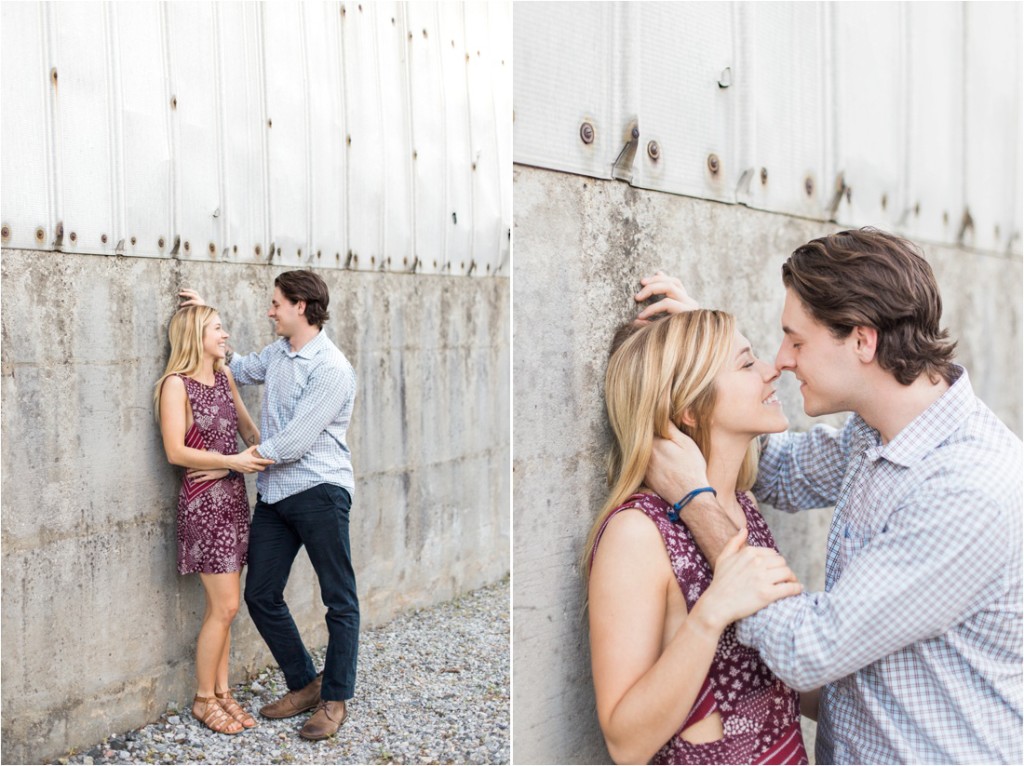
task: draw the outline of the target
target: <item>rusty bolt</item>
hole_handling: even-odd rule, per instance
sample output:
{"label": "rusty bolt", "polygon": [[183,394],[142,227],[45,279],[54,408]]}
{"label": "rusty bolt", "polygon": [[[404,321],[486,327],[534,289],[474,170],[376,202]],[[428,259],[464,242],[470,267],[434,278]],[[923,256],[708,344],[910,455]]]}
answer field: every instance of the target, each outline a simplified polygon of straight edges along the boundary
{"label": "rusty bolt", "polygon": [[262,251],[261,247],[258,243],[255,247],[254,251],[256,256],[260,256]]}
{"label": "rusty bolt", "polygon": [[887,208],[888,201],[887,194],[883,194],[881,200],[881,206],[883,210],[886,210]]}
{"label": "rusty bolt", "polygon": [[423,28],[422,33],[423,37],[426,39],[428,36],[427,30]]}
{"label": "rusty bolt", "polygon": [[647,152],[649,156],[652,160],[657,161],[660,157],[660,148],[657,142],[652,140],[648,143],[647,148]]}
{"label": "rusty bolt", "polygon": [[804,186],[807,196],[812,196],[814,191],[814,180],[809,176],[805,178]]}
{"label": "rusty bolt", "polygon": [[350,135],[346,135],[346,145],[351,145],[352,141],[351,135],[349,134]]}
{"label": "rusty bolt", "polygon": [[475,162],[473,162],[471,166],[472,170],[475,171],[476,171],[477,167],[477,163]]}
{"label": "rusty bolt", "polygon": [[51,75],[51,81],[53,85],[57,85],[58,81],[58,71],[56,67],[51,69],[50,77]]}
{"label": "rusty bolt", "polygon": [[302,254],[302,250],[300,247],[297,251],[297,256],[301,258]]}
{"label": "rusty bolt", "polygon": [[418,152],[415,150],[414,149],[412,156],[412,157],[414,161],[417,160],[418,156]]}
{"label": "rusty bolt", "polygon": [[639,138],[639,131],[638,126],[633,126],[631,130],[631,136],[633,140],[635,140]]}
{"label": "rusty bolt", "polygon": [[580,129],[580,137],[584,144],[589,144],[593,143],[595,135],[593,125],[589,122],[582,122]]}
{"label": "rusty bolt", "polygon": [[720,164],[719,159],[716,154],[710,154],[707,159],[707,166],[710,172],[714,175],[718,173],[720,168]]}
{"label": "rusty bolt", "polygon": [[108,238],[106,234],[102,234],[101,237],[101,243],[106,244],[108,240]]}
{"label": "rusty bolt", "polygon": [[[158,248],[163,249],[165,245],[165,241],[163,237],[160,237],[158,241]],[[74,234],[72,234],[72,239],[74,239]]]}
{"label": "rusty bolt", "polygon": [[371,266],[374,266],[375,264],[375,256],[371,256]]}
{"label": "rusty bolt", "polygon": [[44,238],[45,234],[43,227],[38,227],[35,232],[35,237],[37,241],[42,242]]}
{"label": "rusty bolt", "polygon": [[920,203],[916,203],[914,207],[914,212],[915,216],[919,216],[920,214]]}
{"label": "rusty bolt", "polygon": [[942,219],[944,224],[948,224],[949,222],[949,216],[948,211],[943,211]]}
{"label": "rusty bolt", "polygon": [[360,3],[357,7],[359,12],[362,12],[363,10],[363,8],[361,4]]}
{"label": "rusty bolt", "polygon": [[238,250],[238,248],[237,244],[232,246],[232,252],[235,254],[237,254]]}
{"label": "rusty bolt", "polygon": [[762,167],[760,173],[760,177],[762,185],[766,185],[768,178],[768,172],[766,168]]}
{"label": "rusty bolt", "polygon": [[208,246],[209,251],[211,255],[215,253],[216,251],[216,247],[215,245],[212,241]]}
{"label": "rusty bolt", "polygon": [[184,246],[185,251],[188,252],[190,251],[190,243],[189,241],[185,241]]}
{"label": "rusty bolt", "polygon": [[171,103],[170,101],[172,109],[176,109],[177,103],[177,101],[176,96],[172,96]]}
{"label": "rusty bolt", "polygon": [[852,195],[852,189],[851,187],[847,187],[846,192],[846,200],[848,204],[851,203]]}
{"label": "rusty bolt", "polygon": [[9,239],[10,235],[10,226],[4,225],[0,231],[0,236],[2,236],[2,239],[5,240]]}
{"label": "rusty bolt", "polygon": [[268,126],[268,128],[272,128],[272,119],[268,118],[267,124]]}

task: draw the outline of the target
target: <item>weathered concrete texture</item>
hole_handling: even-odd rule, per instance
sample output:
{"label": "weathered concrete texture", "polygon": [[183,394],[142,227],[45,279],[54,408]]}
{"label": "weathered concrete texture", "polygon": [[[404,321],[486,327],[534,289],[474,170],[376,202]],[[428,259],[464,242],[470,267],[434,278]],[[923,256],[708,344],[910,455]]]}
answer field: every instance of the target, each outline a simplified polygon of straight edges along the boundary
{"label": "weathered concrete texture", "polygon": [[[586,533],[605,496],[604,457],[609,441],[602,396],[607,350],[614,328],[634,315],[639,279],[659,268],[679,277],[704,304],[733,311],[759,356],[772,359],[782,335],[779,323],[784,296],[779,267],[797,245],[835,229],[819,223],[695,199],[637,190],[630,186],[518,166],[514,178],[515,238],[514,279],[514,562],[514,758],[517,763],[609,763],[595,716],[581,578],[577,564]],[[946,324],[960,341],[959,355],[980,395],[1017,433],[1021,433],[1022,266],[1020,261],[944,248],[924,248],[943,288]],[[809,589],[823,587],[824,544],[830,517],[828,509],[792,516],[764,508],[782,550]],[[793,428],[805,429],[813,422],[805,416],[791,375],[780,383],[780,395]],[[822,419],[840,425],[843,415]]]}
{"label": "weathered concrete texture", "polygon": [[[68,749],[156,719],[171,700],[183,705],[194,691],[193,652],[205,601],[197,578],[176,574],[174,520],[180,473],[165,460],[152,406],[152,386],[163,370],[169,348],[165,332],[182,286],[196,287],[220,311],[237,351],[257,350],[275,339],[265,314],[278,268],[4,250],[2,260],[3,762],[43,762]],[[357,479],[350,530],[364,625],[380,624],[402,610],[433,604],[499,579],[509,571],[509,282],[503,278],[448,278],[324,270],[332,298],[329,334],[357,369],[359,390],[349,438]],[[310,645],[326,644],[323,607],[308,559],[300,554],[285,594]],[[232,636],[234,678],[273,661],[242,607]],[[260,389],[242,389],[249,410],[258,420]],[[255,479],[249,478],[250,499],[255,500]]]}

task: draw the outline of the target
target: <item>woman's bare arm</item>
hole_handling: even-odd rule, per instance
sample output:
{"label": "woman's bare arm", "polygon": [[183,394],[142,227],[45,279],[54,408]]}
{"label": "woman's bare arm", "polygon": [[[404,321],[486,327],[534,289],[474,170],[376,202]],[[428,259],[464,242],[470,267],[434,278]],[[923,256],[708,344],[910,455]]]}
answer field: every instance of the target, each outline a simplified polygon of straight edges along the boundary
{"label": "woman's bare arm", "polygon": [[174,375],[164,380],[160,400],[160,418],[162,439],[167,459],[171,464],[196,469],[227,469],[247,473],[261,471],[274,462],[251,455],[255,447],[235,455],[225,455],[212,451],[196,449],[185,446],[185,437],[187,430],[187,395],[183,381]]}
{"label": "woman's bare arm", "polygon": [[260,444],[260,431],[252,419],[240,395],[239,390],[230,369],[225,365],[224,370],[229,382],[238,418],[238,431],[247,447],[252,447]]}

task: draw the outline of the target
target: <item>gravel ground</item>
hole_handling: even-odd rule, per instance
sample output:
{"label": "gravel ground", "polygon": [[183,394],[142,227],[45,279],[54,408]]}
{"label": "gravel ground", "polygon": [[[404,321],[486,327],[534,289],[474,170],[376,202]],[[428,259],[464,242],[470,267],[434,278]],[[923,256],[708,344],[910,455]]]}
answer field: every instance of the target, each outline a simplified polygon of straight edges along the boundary
{"label": "gravel ground", "polygon": [[[189,709],[168,711],[157,723],[110,738],[90,749],[61,758],[59,764],[130,764],[209,763],[232,764],[382,764],[415,763],[508,764],[510,759],[509,579],[440,605],[403,615],[385,626],[361,632],[356,696],[349,703],[349,718],[335,737],[321,742],[307,742],[297,735],[308,715],[274,721],[257,716],[258,727],[234,736],[213,733],[193,718]],[[288,691],[282,673],[273,665],[233,691],[242,706],[254,711]],[[322,669],[324,649],[312,653],[318,670]]]}

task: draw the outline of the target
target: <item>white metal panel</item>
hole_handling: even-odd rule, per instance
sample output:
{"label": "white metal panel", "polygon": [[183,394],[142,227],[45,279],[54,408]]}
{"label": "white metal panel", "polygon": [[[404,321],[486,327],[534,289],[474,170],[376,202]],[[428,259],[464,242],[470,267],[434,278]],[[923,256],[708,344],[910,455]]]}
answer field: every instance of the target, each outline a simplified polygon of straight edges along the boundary
{"label": "white metal panel", "polygon": [[357,269],[371,270],[382,259],[391,258],[391,269],[411,269],[414,264],[412,240],[413,218],[408,74],[406,66],[407,44],[403,7],[394,3],[359,4],[346,2],[342,19],[345,103],[347,127],[348,253],[342,252],[342,264]]}
{"label": "white metal panel", "polygon": [[1015,248],[1018,253],[1021,247],[1019,238],[1022,202],[1020,194],[1021,152],[1021,97],[1024,86],[1021,79],[1022,64],[1021,41],[1022,8],[1020,3],[967,3],[965,7],[967,56],[965,77],[966,91],[965,199],[973,224],[965,233],[965,242],[986,250],[1005,251],[1014,233],[1018,235]]}
{"label": "white metal panel", "polygon": [[[610,178],[613,164],[622,147],[630,116],[622,115],[617,105],[615,81],[617,60],[617,17],[626,11],[620,3],[570,2],[520,2],[513,5],[514,72],[513,139],[514,162],[602,178]],[[586,144],[581,138],[581,128],[586,123],[593,131],[592,143]]]}
{"label": "white metal panel", "polygon": [[736,5],[719,3],[640,3],[629,6],[639,14],[640,33],[632,44],[638,47],[639,73],[627,86],[639,89],[639,136],[633,185],[729,202],[735,201],[736,185],[741,173],[737,159],[737,88],[720,86],[728,68],[736,72],[734,16]]}
{"label": "white metal panel", "polygon": [[270,239],[267,220],[266,125],[263,98],[263,69],[261,39],[261,18],[258,4],[218,3],[214,5],[217,32],[217,47],[220,82],[221,159],[223,164],[219,220],[221,224],[219,240],[222,244],[216,257],[223,260],[243,262],[267,262]]}
{"label": "white metal panel", "polygon": [[269,194],[271,241],[275,248],[272,263],[302,267],[309,252],[309,212],[311,204],[310,172],[311,156],[309,110],[310,92],[305,60],[308,53],[304,31],[301,5],[289,3],[262,3],[265,59]]}
{"label": "white metal panel", "polygon": [[186,260],[210,260],[212,245],[214,252],[223,247],[222,229],[218,212],[221,208],[221,143],[219,129],[219,77],[212,3],[166,3],[165,8],[171,90],[171,132],[173,149],[175,230],[171,248],[177,248],[177,257]]}
{"label": "white metal panel", "polygon": [[513,90],[513,61],[512,36],[509,32],[513,23],[511,3],[488,3],[489,25],[491,45],[500,53],[492,59],[493,74],[490,86],[494,95],[499,174],[498,185],[500,191],[503,228],[500,241],[500,253],[493,273],[508,274],[511,261],[511,230],[513,218],[512,203],[512,167],[513,161],[512,146],[513,112],[512,98]]}
{"label": "white metal panel", "polygon": [[442,91],[444,110],[445,163],[447,170],[447,206],[445,212],[445,227],[446,259],[451,274],[465,274],[475,266],[473,262],[473,238],[475,222],[472,157],[467,72],[470,60],[480,61],[484,53],[480,48],[468,49],[465,37],[463,6],[442,2],[438,7],[438,20]]}
{"label": "white metal panel", "polygon": [[115,229],[115,179],[119,175],[115,169],[111,69],[108,5],[83,1],[79,3],[56,3],[50,6],[55,47],[53,63],[58,82],[53,89],[57,164],[60,201],[56,211],[65,228],[65,250],[80,250],[97,253],[113,253],[122,233]]}
{"label": "white metal panel", "polygon": [[110,6],[115,32],[114,53],[119,77],[121,110],[115,120],[121,136],[120,181],[122,188],[124,252],[129,255],[159,257],[167,255],[173,240],[172,207],[171,102],[166,73],[166,58],[163,7],[154,3],[118,3]]}
{"label": "white metal panel", "polygon": [[412,108],[413,170],[415,201],[415,247],[424,273],[448,273],[446,236],[449,230],[451,212],[447,178],[446,118],[442,80],[441,57],[437,7],[433,5],[407,4],[410,86]]}
{"label": "white metal panel", "polygon": [[307,51],[306,55],[310,142],[310,185],[313,192],[310,198],[310,251],[304,262],[312,266],[335,265],[339,262],[345,235],[346,187],[345,182],[346,129],[340,32],[341,16],[339,6],[332,4],[308,3],[303,5]]}
{"label": "white metal panel", "polygon": [[956,3],[929,2],[908,4],[907,9],[908,72],[906,91],[908,118],[905,146],[907,195],[902,209],[895,211],[900,230],[910,238],[945,243],[956,243],[963,211],[964,165],[964,5]]}
{"label": "white metal panel", "polygon": [[4,245],[51,249],[57,222],[67,219],[64,249],[191,259],[442,272],[491,273],[508,260],[511,193],[494,185],[511,180],[509,3],[475,7],[474,40],[466,40],[466,6],[392,3],[310,4],[193,4],[27,3],[4,7],[3,93],[5,109],[20,116],[4,122],[3,173],[20,181],[4,184]]}
{"label": "white metal panel", "polygon": [[475,267],[472,273],[476,275],[492,275],[500,265],[504,230],[501,195],[496,103],[494,86],[500,86],[502,52],[491,38],[489,28],[490,6],[485,4],[469,4],[465,8],[467,71],[468,106],[470,112],[471,164],[473,187],[472,257]]}
{"label": "white metal panel", "polygon": [[2,149],[0,171],[4,180],[0,187],[0,207],[3,227],[2,246],[31,249],[52,246],[57,213],[53,210],[52,123],[49,117],[51,82],[48,32],[43,5],[32,3],[0,3],[0,70],[3,76],[3,98],[5,117],[0,123],[0,145]]}
{"label": "white metal panel", "polygon": [[738,201],[749,206],[808,218],[827,219],[835,178],[828,161],[826,142],[827,131],[828,75],[824,14],[820,3],[742,3],[739,19],[740,37],[737,65],[732,72],[732,83],[740,102],[740,128]]}
{"label": "white metal panel", "polygon": [[831,14],[834,43],[833,73],[835,84],[835,166],[843,175],[848,190],[837,209],[836,218],[840,223],[858,227],[868,225],[891,229],[898,218],[892,212],[903,208],[905,196],[903,179],[906,114],[904,62],[905,45],[903,16],[904,8],[898,3],[856,3],[845,2],[826,5]]}

